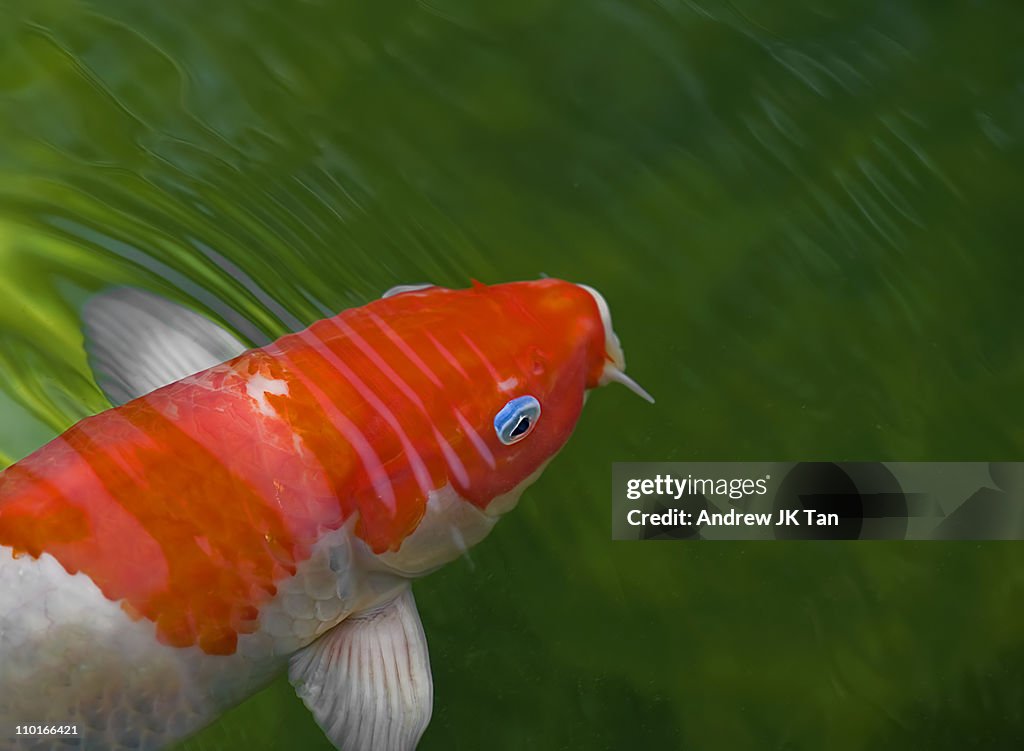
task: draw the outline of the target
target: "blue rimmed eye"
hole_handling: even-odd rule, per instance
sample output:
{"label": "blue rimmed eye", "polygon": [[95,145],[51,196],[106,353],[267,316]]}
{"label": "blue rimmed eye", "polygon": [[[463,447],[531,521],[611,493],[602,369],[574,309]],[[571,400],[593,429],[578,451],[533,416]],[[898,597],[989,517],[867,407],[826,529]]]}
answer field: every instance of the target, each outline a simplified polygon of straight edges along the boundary
{"label": "blue rimmed eye", "polygon": [[497,413],[494,419],[494,427],[498,438],[504,445],[511,445],[525,438],[534,428],[540,416],[541,410],[540,404],[537,399],[532,396],[522,396],[511,400]]}

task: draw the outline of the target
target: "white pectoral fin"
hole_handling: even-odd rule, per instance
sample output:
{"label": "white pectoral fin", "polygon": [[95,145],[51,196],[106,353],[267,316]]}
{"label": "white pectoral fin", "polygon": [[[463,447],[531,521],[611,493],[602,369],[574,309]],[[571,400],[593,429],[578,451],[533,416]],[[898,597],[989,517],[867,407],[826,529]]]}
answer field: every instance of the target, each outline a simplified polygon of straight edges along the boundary
{"label": "white pectoral fin", "polygon": [[328,738],[342,751],[410,751],[415,748],[431,718],[433,695],[432,679],[425,636],[410,588],[406,588],[395,600],[378,610],[350,617],[293,657],[289,667],[290,681]]}
{"label": "white pectoral fin", "polygon": [[83,318],[87,352],[97,383],[111,402],[118,405],[185,377],[236,357],[247,349],[245,345],[223,328],[197,313],[154,294],[131,288],[116,288],[93,297],[84,305]]}

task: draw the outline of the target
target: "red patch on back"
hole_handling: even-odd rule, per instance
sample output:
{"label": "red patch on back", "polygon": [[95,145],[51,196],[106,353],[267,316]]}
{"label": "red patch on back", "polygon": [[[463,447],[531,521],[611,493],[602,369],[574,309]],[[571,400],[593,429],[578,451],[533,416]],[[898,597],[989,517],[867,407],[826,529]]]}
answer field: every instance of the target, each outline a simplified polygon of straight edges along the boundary
{"label": "red patch on back", "polygon": [[24,500],[18,504],[7,504],[0,509],[0,543],[13,547],[17,555],[26,553],[37,558],[51,546],[77,542],[87,537],[90,531],[87,516],[81,509],[61,504],[61,493],[49,483],[37,476],[25,466],[16,464],[5,471],[0,479],[0,488],[6,494],[12,486],[20,484]]}
{"label": "red patch on back", "polygon": [[[31,458],[36,465],[46,466],[46,452],[55,454],[70,447],[78,456],[64,472],[92,472],[107,492],[71,500],[44,480],[23,486],[15,497],[5,496],[0,508],[0,543],[38,555],[50,551],[72,574],[79,569],[88,575],[110,600],[124,600],[126,611],[154,621],[160,641],[178,647],[197,645],[209,654],[230,654],[235,652],[238,634],[254,631],[259,606],[276,592],[275,581],[295,572],[294,540],[276,512],[241,479],[141,399],[76,425]],[[154,545],[139,547],[139,540],[105,536],[90,519],[123,512],[134,518]],[[123,555],[135,565],[112,570],[98,550],[116,553],[134,547],[133,555]],[[166,568],[162,586],[141,588],[136,581],[152,567]],[[27,472],[17,464],[4,474],[5,483]],[[83,503],[91,513],[80,510]]]}

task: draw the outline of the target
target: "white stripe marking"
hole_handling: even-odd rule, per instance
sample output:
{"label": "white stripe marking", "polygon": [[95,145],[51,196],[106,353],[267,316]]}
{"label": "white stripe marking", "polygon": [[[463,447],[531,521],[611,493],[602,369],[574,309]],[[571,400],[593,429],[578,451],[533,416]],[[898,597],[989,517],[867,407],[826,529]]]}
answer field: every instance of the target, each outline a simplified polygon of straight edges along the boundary
{"label": "white stripe marking", "polygon": [[460,332],[460,335],[478,358],[484,366],[488,373],[496,384],[500,384],[503,380],[501,376],[493,365],[471,338],[463,332]]}
{"label": "white stripe marking", "polygon": [[308,329],[297,334],[331,364],[356,390],[365,401],[376,410],[394,432],[407,456],[409,463],[417,482],[425,496],[432,490],[430,476],[422,459],[410,440],[403,427],[391,411],[375,393],[325,344]]}
{"label": "white stripe marking", "polygon": [[328,319],[342,334],[350,339],[384,375],[388,377],[410,401],[414,403],[424,415],[430,417],[422,400],[412,387],[408,385],[376,350],[356,331],[344,321],[333,319]]}
{"label": "white stripe marking", "polygon": [[[358,347],[377,368],[415,405],[426,419],[431,428],[435,440],[445,459],[450,471],[458,482],[464,487],[469,486],[469,477],[464,465],[450,444],[437,428],[423,401],[415,391],[387,362],[361,335],[345,322],[337,319],[330,319],[333,324]],[[465,422],[457,410],[452,408],[458,418]],[[493,469],[493,455],[490,462]]]}
{"label": "white stripe marking", "polygon": [[495,457],[480,435],[464,416],[456,408],[455,415],[460,425],[467,436],[478,452],[491,469],[496,469]]}
{"label": "white stripe marking", "polygon": [[396,509],[396,500],[392,483],[373,447],[356,425],[344,415],[312,380],[296,366],[295,362],[284,352],[279,350],[274,353],[284,360],[289,368],[312,394],[332,424],[352,447],[360,458],[369,477],[378,495],[393,514]]}
{"label": "white stripe marking", "polygon": [[367,315],[410,361],[420,369],[437,387],[442,388],[442,383],[426,364],[406,342],[382,319],[377,315],[367,310]]}
{"label": "white stripe marking", "polygon": [[456,357],[446,348],[428,331],[424,333],[430,341],[451,366],[468,381],[472,380]]}

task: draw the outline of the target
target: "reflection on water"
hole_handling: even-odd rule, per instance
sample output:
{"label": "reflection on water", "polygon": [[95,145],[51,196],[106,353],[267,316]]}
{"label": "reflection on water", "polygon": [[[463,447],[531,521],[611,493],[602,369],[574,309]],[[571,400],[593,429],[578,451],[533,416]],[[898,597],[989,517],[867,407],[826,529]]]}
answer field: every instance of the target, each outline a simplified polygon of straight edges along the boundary
{"label": "reflection on water", "polygon": [[[591,283],[608,297],[634,373],[659,399],[654,409],[612,390],[595,395],[570,446],[475,558],[425,580],[417,589],[436,667],[437,705],[423,748],[886,748],[995,747],[1022,733],[1020,690],[1024,555],[1017,546],[615,544],[608,541],[609,462],[618,459],[1019,459],[1024,437],[1020,198],[1024,168],[1024,7],[1018,2],[808,2],[579,0],[259,3],[6,0],[0,14],[0,460],[14,460],[105,403],[87,371],[76,312],[86,295],[114,283],[150,288],[212,315],[250,342],[279,335],[331,311],[365,302],[394,284],[430,281],[452,286],[552,275]],[[193,741],[187,749],[326,747],[302,708],[281,681]]]}

